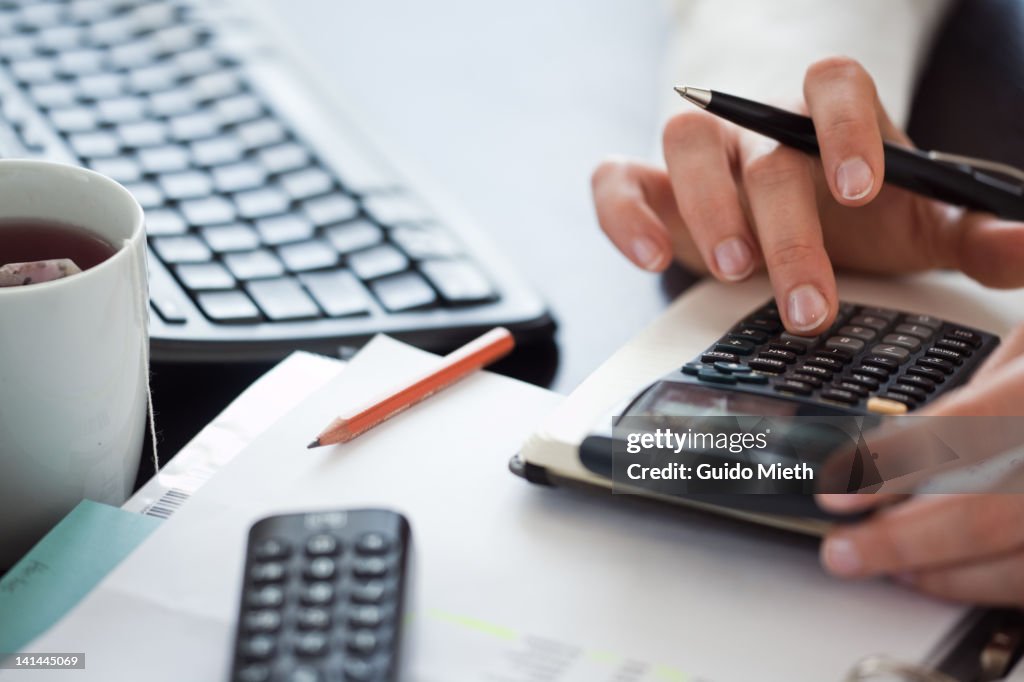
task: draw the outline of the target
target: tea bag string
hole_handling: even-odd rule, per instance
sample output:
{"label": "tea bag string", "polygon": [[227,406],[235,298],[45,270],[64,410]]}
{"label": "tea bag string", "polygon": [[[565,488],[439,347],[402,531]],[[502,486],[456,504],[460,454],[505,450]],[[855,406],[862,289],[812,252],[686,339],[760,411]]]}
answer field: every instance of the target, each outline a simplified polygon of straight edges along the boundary
{"label": "tea bag string", "polygon": [[150,366],[149,309],[148,303],[149,299],[147,268],[144,256],[141,260],[127,239],[124,246],[132,255],[135,267],[132,268],[134,290],[143,292],[138,298],[139,304],[136,310],[137,322],[141,325],[144,332],[142,336],[142,369],[145,379],[145,385],[147,404],[148,423],[151,439],[152,456],[155,476],[159,474],[160,468],[158,453],[158,446],[154,407],[152,393]]}

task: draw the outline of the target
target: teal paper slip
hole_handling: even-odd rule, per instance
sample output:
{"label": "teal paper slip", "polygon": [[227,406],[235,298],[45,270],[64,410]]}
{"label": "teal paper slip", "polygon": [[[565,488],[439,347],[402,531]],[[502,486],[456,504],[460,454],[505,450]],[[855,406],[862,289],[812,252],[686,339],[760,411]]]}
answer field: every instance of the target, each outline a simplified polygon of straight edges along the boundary
{"label": "teal paper slip", "polygon": [[77,506],[22,558],[0,581],[0,654],[20,652],[30,642],[54,624],[70,610],[161,523],[159,519],[122,510],[105,504],[84,500]]}

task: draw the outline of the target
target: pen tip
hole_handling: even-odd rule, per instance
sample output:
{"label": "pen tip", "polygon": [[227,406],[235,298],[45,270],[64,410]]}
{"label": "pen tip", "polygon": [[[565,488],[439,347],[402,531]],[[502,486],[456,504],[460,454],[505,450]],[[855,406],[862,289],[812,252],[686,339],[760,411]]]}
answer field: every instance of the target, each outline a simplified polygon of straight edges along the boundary
{"label": "pen tip", "polygon": [[321,446],[319,437],[311,442],[307,445],[307,449],[313,449]]}
{"label": "pen tip", "polygon": [[674,86],[674,90],[681,96],[686,97],[687,91],[687,87],[685,86]]}
{"label": "pen tip", "polygon": [[706,108],[711,103],[712,94],[709,90],[687,86],[675,86],[674,89],[679,95],[688,101],[702,108]]}

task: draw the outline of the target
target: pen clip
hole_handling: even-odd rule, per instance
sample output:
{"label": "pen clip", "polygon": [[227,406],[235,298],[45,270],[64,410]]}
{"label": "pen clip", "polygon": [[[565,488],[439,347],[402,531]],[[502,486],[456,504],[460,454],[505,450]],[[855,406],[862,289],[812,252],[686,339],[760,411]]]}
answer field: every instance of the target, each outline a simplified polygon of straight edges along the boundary
{"label": "pen clip", "polygon": [[984,159],[932,150],[927,152],[928,158],[934,161],[966,166],[974,170],[980,170],[1001,175],[1014,180],[1024,188],[1024,171],[1008,164]]}

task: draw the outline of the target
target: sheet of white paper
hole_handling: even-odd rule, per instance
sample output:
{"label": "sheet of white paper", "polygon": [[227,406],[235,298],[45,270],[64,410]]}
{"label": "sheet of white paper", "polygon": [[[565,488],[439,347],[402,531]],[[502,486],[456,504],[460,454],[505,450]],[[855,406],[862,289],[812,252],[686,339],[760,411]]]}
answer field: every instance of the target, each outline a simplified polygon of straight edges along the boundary
{"label": "sheet of white paper", "polygon": [[[507,473],[507,458],[560,399],[556,394],[490,374],[477,374],[344,446],[307,452],[305,444],[332,416],[376,393],[383,383],[424,370],[435,358],[382,337],[370,344],[337,378],[268,430],[206,485],[67,617],[29,647],[32,652],[78,651],[86,653],[87,669],[80,679],[206,680],[227,678],[245,534],[252,521],[271,513],[337,507],[386,506],[405,512],[413,527],[415,566],[409,649],[412,682],[664,682],[710,680],[745,682],[754,679],[818,682],[840,678],[854,658],[879,651],[918,661],[964,612],[881,582],[850,584],[831,579],[819,569],[814,541],[680,510],[667,511],[631,498],[591,495],[531,486]],[[33,679],[64,681],[66,673],[33,672]]]}

